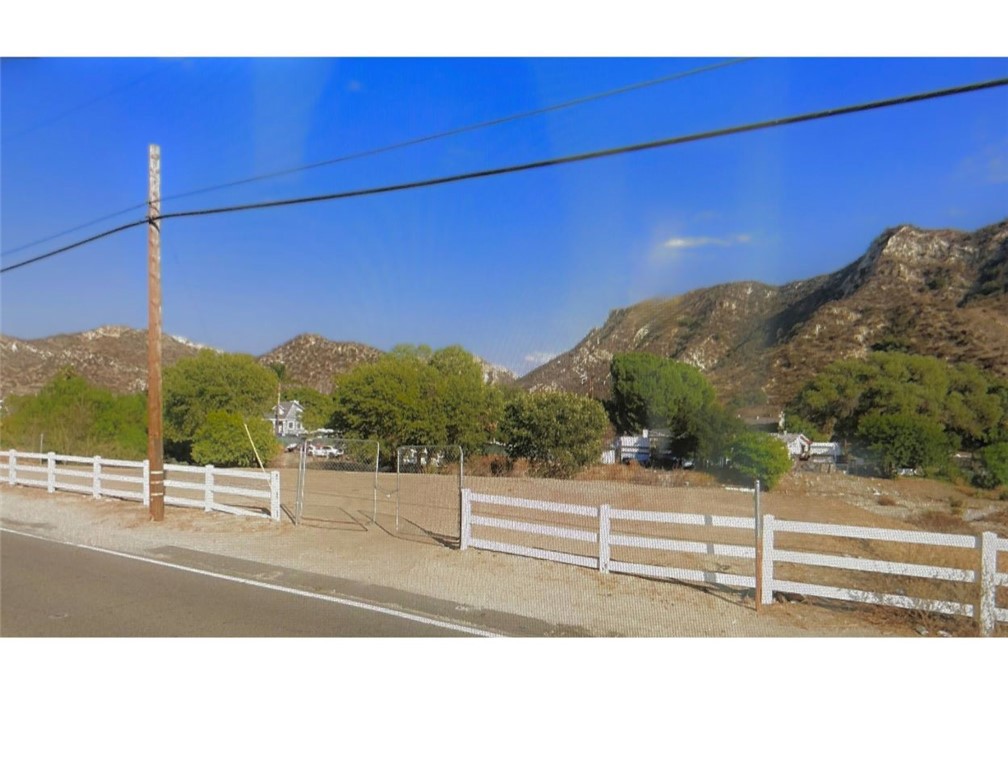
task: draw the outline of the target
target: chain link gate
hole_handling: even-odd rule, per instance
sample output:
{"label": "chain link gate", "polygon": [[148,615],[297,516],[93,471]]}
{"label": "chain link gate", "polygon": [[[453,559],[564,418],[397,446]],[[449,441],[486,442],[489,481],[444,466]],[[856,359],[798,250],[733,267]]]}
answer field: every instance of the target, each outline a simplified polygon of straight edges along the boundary
{"label": "chain link gate", "polygon": [[417,445],[399,446],[396,451],[396,501],[395,534],[428,538],[444,545],[454,545],[459,542],[460,520],[460,496],[464,483],[464,452],[459,445]]}
{"label": "chain link gate", "polygon": [[328,436],[315,436],[300,446],[294,516],[294,524],[327,528],[347,528],[354,525],[362,529],[376,522],[378,495],[378,479],[380,447],[378,441],[350,439]]}

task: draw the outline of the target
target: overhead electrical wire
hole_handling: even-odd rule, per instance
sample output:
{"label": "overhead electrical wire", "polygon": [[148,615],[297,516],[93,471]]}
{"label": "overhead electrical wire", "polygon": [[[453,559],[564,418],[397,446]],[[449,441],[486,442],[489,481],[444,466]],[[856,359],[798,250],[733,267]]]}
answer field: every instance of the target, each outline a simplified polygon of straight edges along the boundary
{"label": "overhead electrical wire", "polygon": [[[502,167],[396,184],[333,193],[196,210],[162,213],[156,221],[306,204],[423,188],[580,162],[779,127],[980,91],[1008,85],[1008,78],[992,80],[824,110],[635,144],[616,147]],[[1,274],[51,257],[127,229],[148,223],[149,219],[141,219],[46,253],[0,269]]]}
{"label": "overhead electrical wire", "polygon": [[11,134],[0,136],[0,142],[8,143],[48,125],[76,112],[92,105],[113,95],[132,88],[167,68],[172,63],[165,63],[126,83],[122,84],[89,99],[41,120],[23,129]]}
{"label": "overhead electrical wire", "polygon": [[[753,60],[752,57],[727,60],[573,99],[548,106],[438,132],[299,166],[234,180],[174,194],[162,198],[162,203],[196,195],[284,176],[393,151],[540,115],[639,90]],[[0,256],[7,256],[121,215],[147,206],[144,201],[8,250],[0,252]]]}

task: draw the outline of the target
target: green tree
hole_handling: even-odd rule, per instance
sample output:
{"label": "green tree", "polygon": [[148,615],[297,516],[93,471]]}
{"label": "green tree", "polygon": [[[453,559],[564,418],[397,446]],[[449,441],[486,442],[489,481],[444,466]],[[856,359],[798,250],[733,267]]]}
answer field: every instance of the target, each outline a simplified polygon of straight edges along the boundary
{"label": "green tree", "polygon": [[790,471],[792,464],[785,444],[780,440],[765,433],[746,431],[737,436],[732,444],[731,460],[730,467],[748,481],[759,479],[762,487],[768,490],[774,488],[783,476]]}
{"label": "green tree", "polygon": [[713,458],[722,451],[726,443],[735,433],[729,416],[717,402],[713,388],[700,371],[693,366],[644,352],[632,352],[613,356],[610,367],[612,382],[612,400],[609,406],[611,420],[620,434],[634,433],[646,428],[668,429],[671,437],[673,454],[683,455],[696,453],[703,458]]}
{"label": "green tree", "polygon": [[871,414],[909,416],[928,420],[940,426],[953,445],[974,449],[1008,437],[1008,389],[1003,381],[970,365],[953,365],[933,357],[892,352],[872,353],[866,360],[840,360],[829,365],[804,387],[788,409],[788,417],[797,416],[807,420],[828,435],[840,438],[856,438],[862,419]]}
{"label": "green tree", "polygon": [[377,438],[387,456],[399,445],[422,442],[444,442],[445,424],[436,407],[437,375],[418,359],[386,355],[374,363],[359,365],[336,379],[333,395],[334,412],[331,425],[349,437]]}
{"label": "green tree", "polygon": [[41,441],[46,451],[83,456],[98,456],[142,460],[146,454],[146,398],[142,395],[118,395],[90,384],[71,369],[64,369],[34,396],[13,396],[6,399],[3,423],[0,433],[0,443],[3,447],[37,451]]}
{"label": "green tree", "polygon": [[179,459],[190,460],[197,432],[212,411],[225,411],[236,414],[243,418],[264,418],[275,401],[276,374],[247,355],[223,354],[204,348],[196,356],[182,359],[164,371],[163,392],[164,435],[167,451]]}
{"label": "green tree", "polygon": [[938,423],[920,415],[905,413],[887,415],[873,413],[863,417],[858,428],[858,437],[878,456],[881,469],[891,477],[902,467],[915,468],[931,468],[944,464],[951,452],[949,440]]}
{"label": "green tree", "polygon": [[983,469],[979,479],[980,485],[986,488],[992,488],[998,486],[1008,486],[1008,442],[994,443],[980,450],[980,459]]}
{"label": "green tree", "polygon": [[495,430],[500,417],[501,405],[498,392],[485,384],[482,368],[474,356],[458,346],[450,346],[433,353],[428,364],[437,374],[437,393],[438,417],[445,420],[444,441],[460,445],[466,450],[471,451],[481,448],[488,442]]}
{"label": "green tree", "polygon": [[815,424],[795,414],[785,414],[785,428],[788,433],[799,434],[803,434],[811,440],[821,440],[830,436],[824,434]]}
{"label": "green tree", "polygon": [[359,366],[337,378],[333,394],[332,426],[351,436],[379,439],[382,449],[390,454],[398,446],[413,443],[458,444],[468,451],[479,450],[495,435],[502,410],[502,400],[498,390],[485,384],[481,367],[473,356],[457,345],[434,351],[425,346],[400,345],[374,363]]}
{"label": "green tree", "polygon": [[515,394],[506,401],[501,426],[501,434],[511,459],[528,458],[533,474],[555,477],[568,477],[586,466],[599,461],[605,436],[608,429],[606,414],[601,404],[592,398],[564,392],[539,392],[531,394]]}
{"label": "green tree", "polygon": [[[261,418],[253,418],[246,421],[240,414],[222,410],[210,411],[196,432],[192,447],[192,460],[199,465],[210,464],[223,467],[257,467],[256,451],[265,467],[280,450],[269,421]],[[248,439],[250,435],[255,446],[255,450]],[[248,424],[248,434],[244,427]]]}

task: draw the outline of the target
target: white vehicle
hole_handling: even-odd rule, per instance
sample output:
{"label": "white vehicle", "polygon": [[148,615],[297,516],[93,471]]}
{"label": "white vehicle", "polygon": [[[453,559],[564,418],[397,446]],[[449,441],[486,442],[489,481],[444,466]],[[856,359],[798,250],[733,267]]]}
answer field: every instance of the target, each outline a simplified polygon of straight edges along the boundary
{"label": "white vehicle", "polygon": [[315,442],[308,445],[308,454],[312,456],[330,458],[336,458],[341,456],[345,453],[343,448],[332,445]]}

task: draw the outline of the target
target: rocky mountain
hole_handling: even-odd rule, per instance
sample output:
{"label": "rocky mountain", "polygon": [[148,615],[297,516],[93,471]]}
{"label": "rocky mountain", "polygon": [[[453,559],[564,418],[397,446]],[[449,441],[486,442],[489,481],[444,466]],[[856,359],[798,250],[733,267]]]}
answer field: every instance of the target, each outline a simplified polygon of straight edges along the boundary
{"label": "rocky mountain", "polygon": [[315,334],[301,334],[259,357],[257,361],[266,366],[276,363],[283,364],[285,368],[285,381],[290,384],[307,386],[327,394],[333,389],[333,376],[347,371],[359,364],[377,361],[383,352],[378,349],[362,344],[351,342],[336,342]]}
{"label": "rocky mountain", "polygon": [[[62,334],[40,339],[26,340],[0,335],[0,396],[36,393],[64,367],[69,366],[93,384],[122,393],[138,392],[146,388],[147,366],[147,331],[116,325],[70,334]],[[203,346],[179,337],[162,335],[162,358],[164,366],[169,366],[182,358],[196,354]]]}
{"label": "rocky mountain", "polygon": [[[611,355],[638,349],[682,360],[703,370],[725,400],[733,399],[747,406],[780,408],[820,369],[838,358],[863,356],[874,349],[897,349],[971,363],[1008,378],[1008,224],[1007,220],[972,233],[902,226],[884,231],[855,262],[833,273],[776,287],[757,282],[732,283],[693,291],[674,298],[649,300],[612,312],[602,326],[594,329],[575,347],[516,381],[527,389],[560,388],[604,397],[609,394],[608,373]],[[36,392],[67,364],[95,384],[121,392],[141,391],[146,386],[146,332],[121,326],[106,326],[85,332],[26,341],[0,335],[0,396]],[[382,351],[364,344],[332,341],[318,335],[301,334],[257,359],[263,364],[284,363],[287,381],[330,392],[334,375],[377,359]],[[165,367],[201,348],[181,337],[165,335],[162,347]],[[480,359],[486,381],[509,384],[516,380],[512,373]]]}
{"label": "rocky mountain", "polygon": [[651,352],[696,365],[709,377],[723,399],[734,399],[745,405],[783,405],[822,367],[839,358],[864,356],[873,349],[899,349],[973,364],[1008,378],[1008,219],[972,233],[902,226],[884,231],[858,260],[833,273],[776,287],[756,282],[733,283],[693,291],[675,298],[650,300],[611,312],[606,322],[568,351],[518,380],[527,389],[558,388],[605,397],[609,392],[608,366],[613,354],[635,350]]}
{"label": "rocky mountain", "polygon": [[484,382],[491,384],[510,385],[515,384],[518,380],[517,376],[510,370],[500,365],[493,364],[482,358],[474,355],[482,369]]}
{"label": "rocky mountain", "polygon": [[[122,393],[143,391],[146,387],[147,365],[146,331],[122,326],[104,326],[84,332],[27,340],[0,335],[0,397],[37,392],[63,368],[69,366],[93,384]],[[363,363],[374,362],[384,352],[365,344],[332,341],[316,334],[301,334],[256,359],[265,366],[280,362],[286,368],[286,383],[308,386],[325,393],[332,392],[333,377]],[[195,355],[203,346],[178,336],[164,335],[162,341],[163,366],[168,367],[184,357]],[[509,371],[477,357],[486,381],[494,383],[513,383],[517,378]]]}

